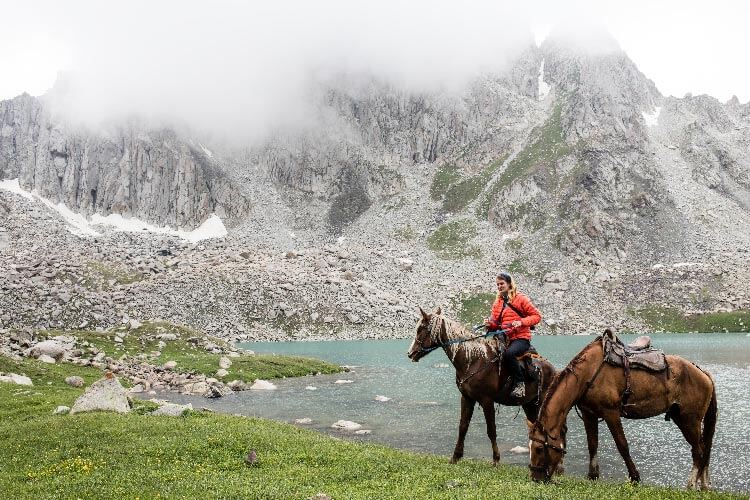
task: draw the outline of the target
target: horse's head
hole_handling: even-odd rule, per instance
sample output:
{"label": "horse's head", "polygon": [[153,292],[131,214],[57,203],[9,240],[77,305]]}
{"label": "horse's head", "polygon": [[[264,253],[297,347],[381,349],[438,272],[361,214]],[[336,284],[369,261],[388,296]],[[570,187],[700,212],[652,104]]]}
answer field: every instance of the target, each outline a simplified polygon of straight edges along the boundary
{"label": "horse's head", "polygon": [[[565,435],[561,435],[556,437],[549,434],[541,423],[538,421],[531,426],[529,433],[530,455],[530,463],[529,467],[530,471],[531,479],[536,482],[542,481],[547,482],[551,480],[552,475],[561,461],[565,453]],[[564,428],[561,432],[565,432]]]}
{"label": "horse's head", "polygon": [[431,351],[432,348],[439,344],[439,340],[433,334],[432,329],[435,323],[432,317],[440,315],[442,311],[439,307],[431,314],[426,313],[420,306],[419,310],[421,316],[417,324],[415,337],[406,355],[414,362],[416,362]]}

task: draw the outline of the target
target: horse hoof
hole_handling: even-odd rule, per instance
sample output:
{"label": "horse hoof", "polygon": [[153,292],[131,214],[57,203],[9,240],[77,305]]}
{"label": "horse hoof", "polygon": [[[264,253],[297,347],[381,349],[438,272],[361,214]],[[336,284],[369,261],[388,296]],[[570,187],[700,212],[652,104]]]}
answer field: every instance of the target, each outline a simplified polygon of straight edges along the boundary
{"label": "horse hoof", "polygon": [[500,462],[499,460],[493,460],[492,462],[492,466],[495,467],[499,466]]}
{"label": "horse hoof", "polygon": [[459,458],[454,457],[450,459],[449,463],[452,464],[456,464],[460,460],[460,456]]}

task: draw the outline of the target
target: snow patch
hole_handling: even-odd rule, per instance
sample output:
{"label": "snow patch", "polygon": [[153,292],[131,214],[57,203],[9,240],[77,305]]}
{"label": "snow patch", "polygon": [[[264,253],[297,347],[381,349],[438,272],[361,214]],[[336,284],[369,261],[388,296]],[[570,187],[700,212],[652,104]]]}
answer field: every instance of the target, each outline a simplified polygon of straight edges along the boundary
{"label": "snow patch", "polygon": [[191,231],[175,230],[168,226],[158,227],[136,218],[123,217],[119,214],[110,214],[106,216],[94,214],[88,219],[84,216],[74,212],[61,203],[56,204],[38,195],[35,191],[29,192],[20,187],[19,179],[0,180],[0,188],[12,192],[30,200],[38,201],[58,213],[66,221],[68,230],[72,233],[79,236],[101,236],[92,226],[107,226],[123,232],[140,232],[144,231],[149,233],[176,236],[193,243],[212,238],[224,238],[228,233],[222,221],[217,215],[213,214],[197,228]]}
{"label": "snow patch", "polygon": [[538,78],[538,100],[543,101],[549,93],[551,88],[548,84],[544,82],[544,66],[545,62],[543,58],[540,66]]}
{"label": "snow patch", "polygon": [[648,127],[653,127],[658,125],[658,120],[662,107],[660,106],[656,106],[653,113],[642,112],[643,117],[645,122]]}
{"label": "snow patch", "polygon": [[203,145],[199,143],[199,145],[202,150],[209,158],[213,158],[213,156],[212,152]]}

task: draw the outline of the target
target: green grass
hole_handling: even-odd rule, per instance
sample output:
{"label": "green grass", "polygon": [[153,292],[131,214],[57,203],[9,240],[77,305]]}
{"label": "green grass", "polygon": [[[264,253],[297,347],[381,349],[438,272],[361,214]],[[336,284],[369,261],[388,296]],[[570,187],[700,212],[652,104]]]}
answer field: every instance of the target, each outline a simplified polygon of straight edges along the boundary
{"label": "green grass", "polygon": [[437,230],[428,236],[427,241],[428,248],[435,252],[437,256],[443,259],[452,260],[461,259],[469,257],[477,258],[481,256],[481,248],[468,242],[477,235],[476,227],[473,221],[466,219],[461,219],[442,224]]}
{"label": "green grass", "polygon": [[484,318],[488,317],[493,303],[496,297],[496,293],[487,292],[489,293],[481,293],[465,295],[460,295],[459,297],[452,300],[452,305],[458,316],[458,320],[466,326],[471,327],[475,324],[482,323]]}
{"label": "green grass", "polygon": [[558,181],[555,166],[556,161],[570,153],[571,149],[566,142],[563,133],[561,120],[562,104],[558,103],[555,107],[549,119],[538,129],[532,132],[532,139],[527,147],[516,156],[487,191],[477,207],[476,215],[481,219],[487,219],[490,207],[501,191],[518,180],[526,177],[533,172],[542,173],[553,185]]}
{"label": "green grass", "polygon": [[[33,379],[36,386],[29,388],[0,383],[0,488],[3,498],[232,498],[305,499],[322,492],[336,499],[417,498],[609,499],[614,498],[668,499],[740,498],[727,494],[686,492],[681,490],[561,477],[552,484],[534,484],[528,478],[528,469],[516,466],[492,467],[488,460],[466,460],[457,465],[449,465],[447,457],[418,454],[375,445],[353,443],[277,422],[196,411],[181,417],[156,417],[134,413],[123,415],[104,413],[53,416],[51,412],[59,403],[69,406],[83,390],[69,387],[62,380],[69,374],[81,375],[88,384],[101,375],[96,370],[68,365],[49,365],[29,360],[19,363],[0,357],[0,371],[24,372]],[[247,467],[242,460],[251,448],[259,457],[255,466]]]}
{"label": "green grass", "polygon": [[750,332],[750,310],[741,310],[729,312],[723,312],[696,314],[687,315],[678,309],[665,307],[649,307],[631,311],[643,320],[652,329],[678,333],[685,332]]}
{"label": "green grass", "polygon": [[460,180],[461,176],[459,168],[452,164],[444,164],[439,166],[431,185],[430,190],[431,198],[436,201],[442,199],[445,191],[450,185]]}
{"label": "green grass", "polygon": [[[161,365],[169,361],[175,361],[177,365],[175,372],[193,372],[213,376],[219,368],[219,360],[222,355],[210,353],[194,341],[204,338],[199,332],[167,323],[150,322],[135,330],[128,332],[114,330],[104,332],[84,331],[62,332],[50,332],[49,337],[62,334],[75,335],[78,339],[79,347],[86,348],[82,343],[87,343],[105,352],[107,356],[117,359],[124,355],[135,356],[146,354],[145,362],[155,365]],[[295,377],[318,373],[335,373],[343,371],[341,367],[319,360],[300,357],[271,355],[243,355],[239,357],[231,357],[232,365],[227,369],[228,373],[222,380],[229,381],[237,379],[250,383],[257,379]],[[159,348],[157,336],[164,333],[172,333],[179,336],[175,341],[166,341],[164,348]],[[114,339],[115,335],[122,335],[123,343],[117,343]],[[225,343],[218,339],[210,339],[214,344],[221,345]],[[156,356],[149,354],[159,352]]]}

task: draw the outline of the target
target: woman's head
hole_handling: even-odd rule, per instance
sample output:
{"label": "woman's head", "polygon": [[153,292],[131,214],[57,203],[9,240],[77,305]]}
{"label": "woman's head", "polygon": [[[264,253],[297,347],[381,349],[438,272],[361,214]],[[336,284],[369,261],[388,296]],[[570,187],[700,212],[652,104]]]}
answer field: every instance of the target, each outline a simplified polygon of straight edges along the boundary
{"label": "woman's head", "polygon": [[499,295],[501,295],[511,301],[514,299],[517,293],[517,288],[515,282],[509,274],[504,272],[500,272],[496,277],[496,282]]}

